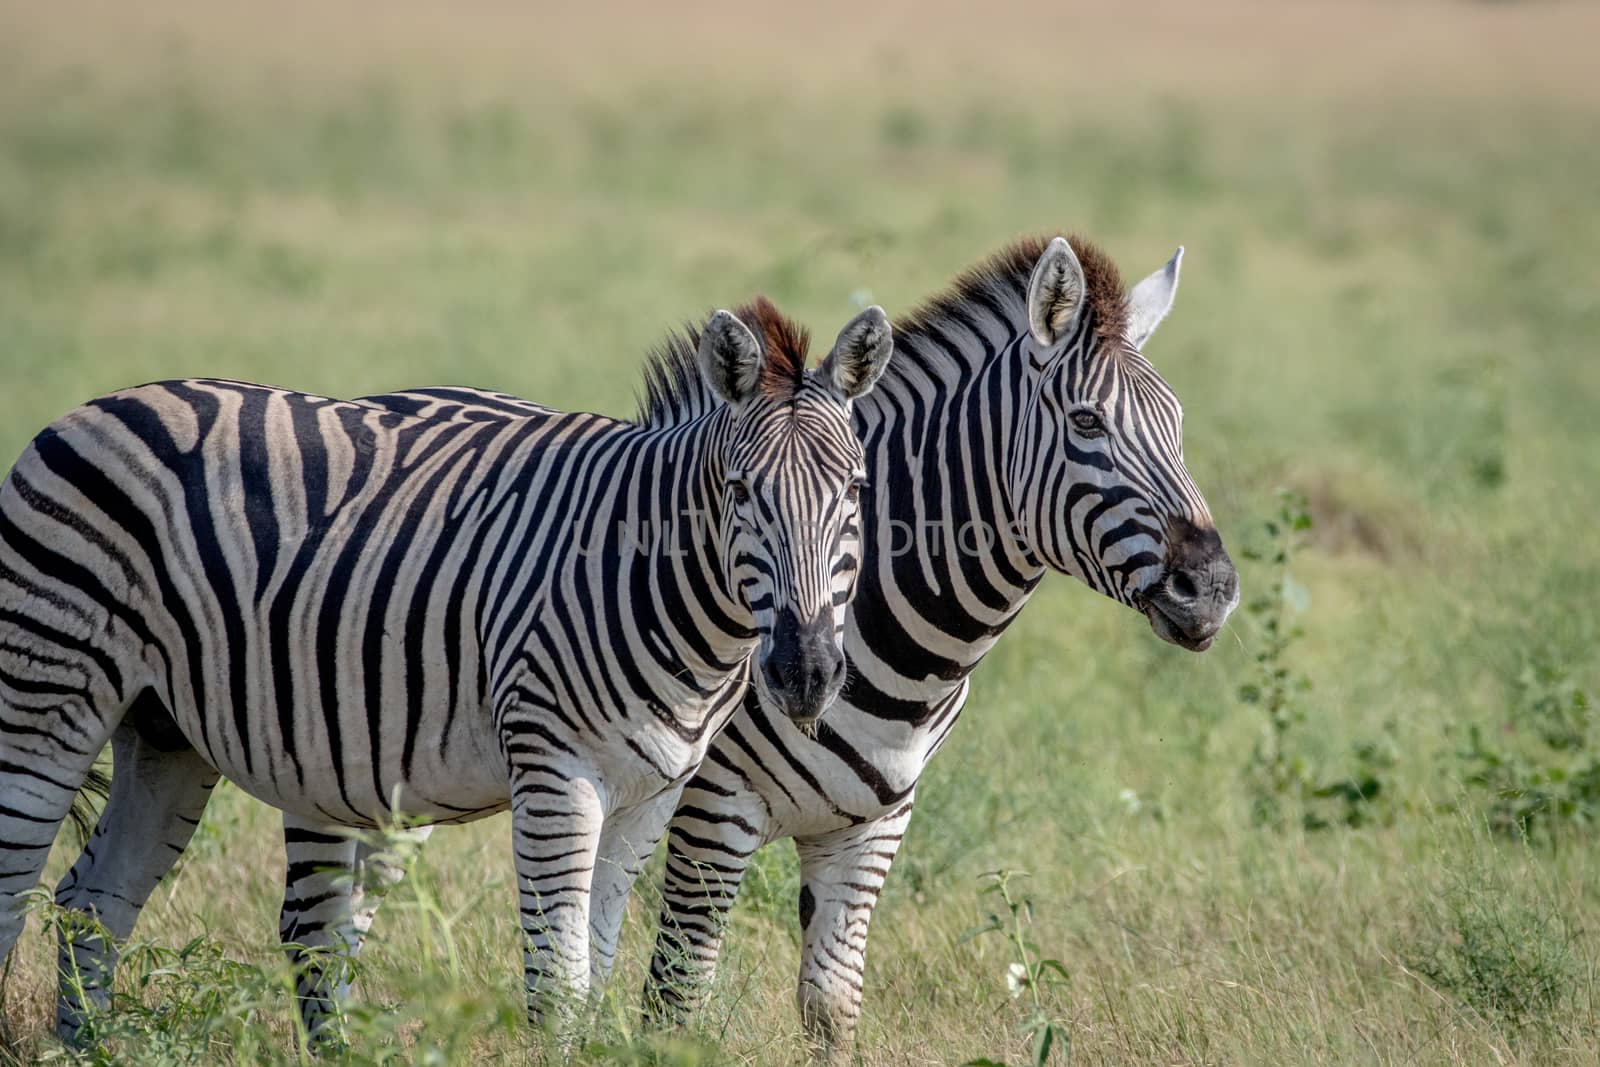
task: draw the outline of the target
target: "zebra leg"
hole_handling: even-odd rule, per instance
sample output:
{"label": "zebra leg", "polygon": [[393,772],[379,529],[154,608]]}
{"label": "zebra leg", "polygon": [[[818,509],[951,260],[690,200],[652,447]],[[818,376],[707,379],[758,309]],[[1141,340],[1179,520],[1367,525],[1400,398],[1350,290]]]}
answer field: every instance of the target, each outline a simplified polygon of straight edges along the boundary
{"label": "zebra leg", "polygon": [[795,840],[801,865],[800,920],[802,931],[802,952],[797,995],[803,1026],[819,1060],[841,1060],[852,1039],[859,1016],[868,927],[881,889],[909,821],[912,805],[909,799],[901,808],[882,818],[829,834]]}
{"label": "zebra leg", "polygon": [[188,845],[219,776],[177,732],[141,731],[131,713],[113,733],[113,776],[109,800],[78,860],[57,886],[55,900],[60,907],[89,915],[103,930],[62,926],[58,942],[60,983],[56,1027],[61,1040],[73,1043],[85,1020],[86,1009],[105,1010],[109,1005],[112,974],[116,963],[116,947],[105,935],[119,942],[129,937],[146,900]]}
{"label": "zebra leg", "polygon": [[666,867],[657,937],[644,995],[646,1017],[654,1024],[681,1023],[700,1006],[714,977],[727,918],[752,855],[765,841],[760,813],[723,811],[729,796],[751,795],[701,787],[697,779],[685,791],[669,830]]}
{"label": "zebra leg", "polygon": [[519,891],[519,913],[524,936],[524,972],[530,1022],[539,1027],[547,1016],[559,1025],[577,1017],[586,1002],[590,978],[589,947],[590,890],[604,817],[603,800],[594,782],[586,777],[569,777],[554,767],[517,768],[512,777],[512,844]]}
{"label": "zebra leg", "polygon": [[[296,999],[306,1034],[314,1041],[324,1040],[330,1020],[336,1020],[350,989],[348,961],[356,957],[386,892],[404,878],[405,870],[379,846],[365,840],[359,842],[320,823],[311,823],[285,812],[286,885],[280,920],[280,935],[289,958],[297,967]],[[432,831],[431,825],[399,831],[419,848]]]}
{"label": "zebra leg", "polygon": [[[110,738],[121,713],[106,720],[96,711],[92,696],[73,694],[69,702],[41,710],[13,698],[46,696],[53,701],[61,701],[59,680],[13,676],[13,663],[0,662],[0,959],[7,957],[25,925],[25,894],[36,888],[58,831],[94,763]],[[13,652],[4,634],[0,634],[0,653],[10,660]]]}
{"label": "zebra leg", "polygon": [[280,937],[287,955],[297,969],[296,998],[303,1027],[310,1040],[318,1040],[328,1020],[335,1017],[348,989],[348,976],[339,959],[329,959],[329,953],[352,953],[355,940],[352,905],[355,859],[358,843],[348,834],[285,812],[283,816],[286,862],[285,889],[280,915]]}
{"label": "zebra leg", "polygon": [[604,985],[613,968],[628,896],[639,874],[652,855],[676,806],[681,791],[674,788],[631,809],[612,813],[606,820],[601,833],[590,897],[591,987],[597,991]]}

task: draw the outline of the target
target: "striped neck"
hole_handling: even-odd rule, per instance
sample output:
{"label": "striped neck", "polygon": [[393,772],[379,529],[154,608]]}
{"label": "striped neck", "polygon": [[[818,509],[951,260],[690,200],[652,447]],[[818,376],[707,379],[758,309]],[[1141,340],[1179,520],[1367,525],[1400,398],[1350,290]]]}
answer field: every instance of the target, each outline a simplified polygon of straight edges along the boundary
{"label": "striped neck", "polygon": [[[996,298],[962,309],[962,313],[897,331],[895,363],[875,392],[858,405],[857,426],[866,446],[871,496],[863,505],[871,520],[866,555],[852,612],[852,658],[877,660],[871,669],[854,670],[846,695],[855,707],[882,718],[919,723],[934,715],[940,702],[959,687],[1025,603],[1046,569],[1015,535],[1017,515],[1006,491],[1024,374],[1025,309],[1020,291],[1013,303]],[[893,688],[868,680],[894,676]]]}
{"label": "striped neck", "polygon": [[[609,572],[614,583],[626,583],[637,622],[648,644],[662,646],[656,662],[669,675],[719,685],[755,647],[756,634],[753,614],[730,582],[722,535],[724,482],[723,456],[734,419],[728,409],[722,406],[684,425],[640,431],[646,438],[628,475],[632,485],[632,499],[624,529],[607,531],[621,564]],[[604,557],[592,562],[607,570]]]}
{"label": "striped neck", "polygon": [[[525,532],[507,537],[508,546],[536,544],[535,531],[546,520],[548,492],[585,498],[611,496],[608,507],[579,509],[567,553],[517,558],[506,571],[509,581],[489,597],[492,604],[533,603],[537,591],[559,581],[550,568],[567,567],[577,588],[586,588],[592,611],[585,617],[566,620],[566,626],[589,630],[593,641],[614,645],[629,691],[656,704],[659,693],[687,702],[721,687],[753,649],[756,637],[751,612],[730,587],[721,534],[722,456],[731,425],[731,413],[720,407],[684,423],[651,429],[617,424],[589,445],[591,457],[571,481],[539,489],[539,461],[527,462],[502,499],[518,507]],[[522,649],[533,639],[540,612],[500,612],[503,630],[489,635],[487,644],[497,648],[494,687],[520,667]],[[507,547],[508,554],[527,550]]]}

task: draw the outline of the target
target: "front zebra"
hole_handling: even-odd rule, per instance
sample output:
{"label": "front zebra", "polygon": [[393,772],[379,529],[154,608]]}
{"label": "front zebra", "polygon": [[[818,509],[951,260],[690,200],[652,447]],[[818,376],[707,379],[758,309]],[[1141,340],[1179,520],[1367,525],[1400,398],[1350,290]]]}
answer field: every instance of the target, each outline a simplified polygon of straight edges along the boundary
{"label": "front zebra", "polygon": [[816,732],[798,730],[756,699],[747,698],[685,790],[669,831],[664,906],[646,999],[657,1014],[678,1015],[692,1007],[713,973],[726,918],[752,853],[769,842],[793,836],[801,864],[799,1005],[808,1034],[825,1054],[850,1042],[859,1013],[868,923],[910,817],[916,782],[956,722],[973,670],[1017,615],[1048,568],[1071,574],[1095,590],[1145,613],[1158,636],[1195,651],[1206,649],[1238,600],[1237,576],[1181,457],[1181,405],[1139,350],[1171,307],[1180,255],[1125,295],[1113,263],[1093,245],[1061,239],[1019,242],[971,272],[896,330],[896,365],[854,417],[867,454],[865,557],[845,633],[850,681]]}
{"label": "front zebra", "polygon": [[[356,860],[337,828],[381,826],[399,813],[429,822],[462,822],[510,808],[531,1011],[582,996],[589,982],[589,894],[608,866],[650,854],[686,780],[744,692],[747,657],[761,664],[755,687],[797,722],[812,723],[836,694],[843,670],[837,635],[859,554],[856,502],[863,455],[849,423],[851,403],[869,390],[893,349],[887,321],[877,308],[855,318],[817,369],[805,370],[806,334],[761,300],[736,316],[719,311],[695,337],[672,340],[653,364],[646,407],[636,423],[527,407],[492,419],[435,418],[233,382],[177,380],[109,394],[72,411],[36,436],[0,488],[0,956],[8,953],[24,925],[19,895],[32,888],[75,792],[108,740],[115,756],[111,797],[84,852],[56,890],[59,904],[94,915],[116,939],[127,938],[146,898],[186,845],[219,773],[271,805],[336,862]],[[105,1006],[114,958],[97,937],[63,943],[63,974],[75,970],[90,1001]],[[364,903],[347,892],[329,905],[328,944],[361,925]],[[73,1038],[85,1010],[64,985],[57,1030]],[[307,915],[308,943],[325,929]]]}

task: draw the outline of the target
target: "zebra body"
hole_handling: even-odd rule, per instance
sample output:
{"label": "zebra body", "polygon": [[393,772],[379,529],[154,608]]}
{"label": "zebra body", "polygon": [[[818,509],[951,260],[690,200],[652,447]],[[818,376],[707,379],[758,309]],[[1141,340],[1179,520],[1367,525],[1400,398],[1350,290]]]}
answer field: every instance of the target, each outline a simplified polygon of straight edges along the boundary
{"label": "zebra body", "polygon": [[[144,900],[186,844],[219,773],[286,814],[303,872],[310,849],[349,866],[362,858],[336,831],[406,818],[459,823],[511,807],[531,1007],[588,986],[588,908],[597,859],[650,854],[680,789],[743,694],[751,652],[765,668],[756,684],[795,717],[815,718],[837,690],[837,633],[857,557],[854,492],[862,459],[848,419],[850,402],[870,388],[891,350],[887,323],[876,309],[857,317],[820,368],[805,371],[805,336],[762,301],[736,316],[722,312],[658,359],[639,424],[478,397],[476,417],[455,418],[209,379],[159,383],[98,398],[38,434],[0,489],[0,955],[22,928],[17,894],[31,888],[79,782],[108,739],[115,758],[111,799],[83,855],[57,889],[60,904],[95,914],[116,937],[126,938]],[[348,891],[312,915],[302,899],[291,932],[305,944],[353,944],[371,913]],[[97,938],[62,944],[63,971],[78,970],[91,999],[104,1002],[112,959]],[[84,1007],[63,995],[57,1028],[72,1037]],[[328,989],[315,973],[302,990],[314,1020]]]}
{"label": "zebra body", "polygon": [[800,731],[751,698],[718,737],[683,795],[669,831],[661,927],[646,989],[647,1006],[657,1015],[676,1016],[694,1007],[714,971],[725,920],[749,860],[762,845],[792,836],[800,858],[802,950],[797,1000],[817,1051],[837,1055],[851,1040],[859,1012],[868,925],[909,820],[919,777],[951,731],[966,701],[971,673],[1021,610],[1046,572],[1057,569],[1144,613],[1160,637],[1203,650],[1237,602],[1237,580],[1203,501],[1182,465],[1179,403],[1138,351],[1170,306],[1179,257],[1124,296],[1113,265],[1091,245],[1059,239],[1018,244],[977,269],[910,321],[896,324],[898,361],[854,419],[866,451],[869,489],[863,496],[865,554],[844,637],[850,683],[816,731]]}

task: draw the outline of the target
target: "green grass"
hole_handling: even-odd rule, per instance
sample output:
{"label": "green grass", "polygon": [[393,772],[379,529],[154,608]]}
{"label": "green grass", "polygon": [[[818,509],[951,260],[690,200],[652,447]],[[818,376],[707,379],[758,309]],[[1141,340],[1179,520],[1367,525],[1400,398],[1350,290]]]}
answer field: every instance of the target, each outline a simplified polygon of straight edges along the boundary
{"label": "green grass", "polygon": [[[1015,87],[955,63],[933,94],[854,63],[800,92],[759,64],[699,78],[690,43],[676,65],[610,70],[603,83],[517,80],[492,63],[462,92],[390,55],[341,73],[333,41],[323,77],[277,82],[233,55],[132,46],[103,65],[62,59],[23,40],[0,61],[0,452],[10,458],[50,417],[109,387],[182,374],[234,375],[343,396],[450,381],[500,388],[569,408],[629,411],[643,350],[674,324],[760,291],[824,332],[870,297],[898,315],[1016,233],[1067,228],[1094,236],[1135,279],[1187,245],[1179,304],[1148,352],[1185,401],[1187,459],[1231,545],[1247,543],[1286,485],[1307,493],[1316,524],[1291,570],[1309,597],[1285,663],[1311,680],[1289,743],[1315,782],[1349,773],[1358,743],[1388,746],[1377,818],[1355,830],[1256,826],[1246,774],[1263,715],[1237,698],[1263,634],[1245,615],[1203,658],[1161,644],[1139,617],[1052,579],[978,674],[963,724],[932,768],[873,928],[860,1050],[867,1065],[1026,1058],[1002,940],[962,936],[983,920],[982,872],[1026,868],[1034,940],[1072,974],[1051,994],[1077,1063],[1596,1063],[1600,1004],[1600,850],[1582,825],[1521,843],[1485,829],[1492,805],[1460,757],[1470,726],[1509,746],[1530,663],[1599,692],[1600,296],[1597,109],[1590,91],[1533,78],[1519,91],[1426,82],[1379,94],[1355,79],[1313,95],[1279,91],[1268,70],[1253,89],[1158,93],[1082,107],[1028,90],[1049,73],[1020,73]],[[351,1061],[526,1058],[507,825],[502,817],[438,833],[364,960]],[[135,938],[177,951],[203,933],[186,981],[150,978],[146,1009],[121,1015],[126,1063],[202,1050],[196,1063],[293,1053],[274,931],[282,855],[272,812],[224,788],[181,868],[148,906]],[[648,887],[632,907],[623,957],[588,1060],[620,1063],[793,1062],[803,1057],[794,1010],[796,863],[786,842],[760,858],[738,908],[714,1004],[682,1043],[645,1039],[631,1022],[653,919]],[[5,1013],[17,1059],[52,1055],[53,948],[31,923],[11,970]],[[1247,597],[1272,580],[1268,563],[1240,563]]]}

